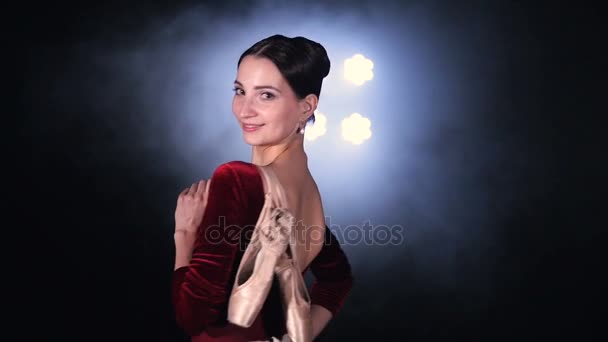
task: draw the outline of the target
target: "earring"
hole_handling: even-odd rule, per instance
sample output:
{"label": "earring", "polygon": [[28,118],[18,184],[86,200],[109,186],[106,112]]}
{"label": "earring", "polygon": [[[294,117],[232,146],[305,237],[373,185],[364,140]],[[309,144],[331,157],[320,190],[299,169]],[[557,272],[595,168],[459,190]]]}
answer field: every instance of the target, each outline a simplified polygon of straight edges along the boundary
{"label": "earring", "polygon": [[299,133],[303,135],[305,134],[305,125],[303,124],[300,125]]}

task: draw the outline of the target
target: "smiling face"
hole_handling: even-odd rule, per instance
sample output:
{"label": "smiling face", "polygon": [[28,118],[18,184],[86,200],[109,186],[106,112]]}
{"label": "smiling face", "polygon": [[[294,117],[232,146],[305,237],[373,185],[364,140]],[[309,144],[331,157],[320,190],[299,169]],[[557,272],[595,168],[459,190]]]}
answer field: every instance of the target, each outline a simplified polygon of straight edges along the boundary
{"label": "smiling face", "polygon": [[273,145],[278,143],[296,131],[301,123],[306,117],[306,113],[311,107],[303,100],[299,100],[286,80],[271,60],[250,55],[244,58],[239,66],[235,83],[235,94],[233,100],[232,110],[243,132],[243,136],[246,143],[256,146]]}

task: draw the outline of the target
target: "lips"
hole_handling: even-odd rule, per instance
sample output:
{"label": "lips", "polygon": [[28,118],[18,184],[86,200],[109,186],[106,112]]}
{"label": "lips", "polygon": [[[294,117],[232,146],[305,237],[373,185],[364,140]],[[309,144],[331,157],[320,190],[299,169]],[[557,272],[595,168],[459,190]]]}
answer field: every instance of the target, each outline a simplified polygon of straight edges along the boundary
{"label": "lips", "polygon": [[248,132],[252,132],[258,129],[264,125],[262,124],[258,125],[252,124],[243,124],[242,126],[244,131]]}

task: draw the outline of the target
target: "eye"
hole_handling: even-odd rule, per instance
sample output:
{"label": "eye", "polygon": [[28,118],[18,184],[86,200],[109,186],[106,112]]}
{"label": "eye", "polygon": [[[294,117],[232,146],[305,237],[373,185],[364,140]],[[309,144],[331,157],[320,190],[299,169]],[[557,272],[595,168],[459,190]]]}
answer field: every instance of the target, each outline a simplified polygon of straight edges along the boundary
{"label": "eye", "polygon": [[269,92],[263,92],[262,95],[263,98],[267,100],[269,100],[275,97],[275,95]]}
{"label": "eye", "polygon": [[242,95],[243,90],[241,88],[235,87],[233,88],[233,92],[235,92],[235,95]]}

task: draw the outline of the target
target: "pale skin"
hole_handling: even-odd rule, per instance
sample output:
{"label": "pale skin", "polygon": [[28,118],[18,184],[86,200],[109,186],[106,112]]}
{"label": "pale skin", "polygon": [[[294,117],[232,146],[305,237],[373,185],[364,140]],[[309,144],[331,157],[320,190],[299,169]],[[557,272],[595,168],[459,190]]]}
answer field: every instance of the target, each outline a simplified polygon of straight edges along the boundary
{"label": "pale skin", "polygon": [[[325,232],[325,220],[319,191],[309,170],[303,144],[304,135],[296,133],[317,108],[318,100],[317,95],[311,94],[302,99],[298,98],[278,69],[270,60],[253,56],[246,56],[242,61],[238,69],[232,108],[235,117],[242,130],[244,141],[252,146],[252,163],[258,165],[269,165],[276,174],[285,190],[290,209],[299,222],[297,229],[303,229],[301,236],[308,240],[308,246],[304,249],[304,243],[297,247],[301,270],[307,267],[320,251],[323,241],[310,236],[323,236]],[[202,180],[179,193],[175,215],[175,232],[174,236],[176,249],[175,269],[189,265],[191,258],[197,230],[202,220],[206,203],[205,190],[210,181]],[[311,311],[313,334],[315,339],[332,318],[331,312],[322,306],[312,304]],[[255,125],[259,127],[253,131],[246,131],[246,125]]]}

